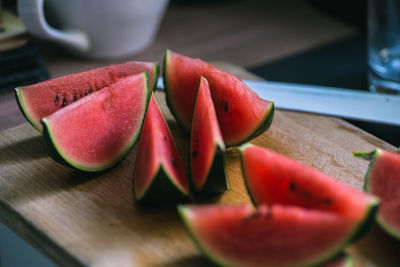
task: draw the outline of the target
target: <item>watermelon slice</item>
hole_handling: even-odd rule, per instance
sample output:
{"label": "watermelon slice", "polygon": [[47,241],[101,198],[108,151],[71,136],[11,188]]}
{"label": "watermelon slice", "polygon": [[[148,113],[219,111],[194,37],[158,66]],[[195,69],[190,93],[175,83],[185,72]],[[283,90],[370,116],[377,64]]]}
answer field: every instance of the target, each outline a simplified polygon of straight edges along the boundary
{"label": "watermelon slice", "polygon": [[249,144],[245,144],[240,147],[242,168],[249,193],[253,201],[256,205],[261,204],[272,204],[277,203],[285,205],[293,205],[303,207],[309,209],[314,209],[334,212],[361,222],[369,223],[375,214],[379,201],[376,197],[358,190],[338,181],[330,176],[310,167],[304,165],[284,156],[270,150]]}
{"label": "watermelon slice", "polygon": [[170,202],[174,202],[182,198],[189,196],[189,183],[184,168],[182,160],[168,126],[161,112],[160,108],[154,95],[152,94],[144,122],[139,144],[134,174],[134,186],[135,198],[140,201],[148,204]]}
{"label": "watermelon slice", "polygon": [[138,74],[142,72],[147,72],[149,79],[149,86],[154,89],[157,82],[159,67],[159,63],[143,62],[128,62],[123,64],[112,65],[79,73],[69,75],[27,86],[19,87],[15,89],[16,98],[21,111],[27,119],[38,131],[42,132],[42,127],[40,121],[43,118],[70,104],[75,101],[103,88],[107,87],[121,78],[134,74]]}
{"label": "watermelon slice", "polygon": [[123,78],[111,85],[89,95],[42,119],[45,140],[48,145],[50,153],[55,159],[78,169],[91,172],[104,170],[113,166],[123,158],[137,140],[150,96],[147,85],[147,73],[143,73]]}
{"label": "watermelon slice", "polygon": [[260,206],[255,212],[250,205],[232,206],[220,206],[214,205],[194,206],[190,205],[177,207],[186,227],[191,236],[202,252],[214,262],[223,266],[307,266],[321,264],[337,255],[350,240],[357,227],[357,221],[335,213],[318,210],[310,210],[293,206],[284,206],[277,204],[270,206]]}
{"label": "watermelon slice", "polygon": [[382,202],[377,215],[377,222],[383,229],[391,235],[399,239],[400,239],[400,155],[395,153],[379,149],[378,149],[370,153],[355,153],[356,156],[360,156],[371,161],[365,177],[364,189],[369,192],[379,197]]}
{"label": "watermelon slice", "polygon": [[268,129],[272,122],[274,111],[274,106],[273,102],[261,99],[256,93],[249,88],[240,80],[234,76],[220,70],[214,66],[198,59],[189,58],[171,51],[167,50],[164,59],[164,85],[166,92],[167,103],[172,113],[180,125],[188,132],[191,128],[194,106],[200,78],[203,75],[209,82],[212,97],[216,111],[218,120],[225,144],[229,146],[240,144],[261,134]]}
{"label": "watermelon slice", "polygon": [[225,171],[226,160],[224,154],[225,147],[218,123],[208,84],[206,79],[203,76],[200,80],[200,84],[197,96],[193,118],[191,134],[191,175],[192,181],[195,191],[209,193],[218,193],[226,191],[228,188]]}

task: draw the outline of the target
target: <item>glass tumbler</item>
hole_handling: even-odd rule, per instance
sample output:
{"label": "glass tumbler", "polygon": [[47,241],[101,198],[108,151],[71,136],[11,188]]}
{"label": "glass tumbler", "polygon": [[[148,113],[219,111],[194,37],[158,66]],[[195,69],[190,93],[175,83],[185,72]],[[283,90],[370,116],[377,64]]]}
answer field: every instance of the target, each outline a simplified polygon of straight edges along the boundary
{"label": "glass tumbler", "polygon": [[370,91],[374,92],[383,93],[400,94],[400,0],[368,0],[368,47],[369,83]]}

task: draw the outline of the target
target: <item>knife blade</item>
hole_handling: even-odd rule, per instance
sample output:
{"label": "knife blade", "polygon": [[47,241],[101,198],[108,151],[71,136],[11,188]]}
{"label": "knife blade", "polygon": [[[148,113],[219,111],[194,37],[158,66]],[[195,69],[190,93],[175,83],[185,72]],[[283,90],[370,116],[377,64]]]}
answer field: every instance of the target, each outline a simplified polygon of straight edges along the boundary
{"label": "knife blade", "polygon": [[[270,81],[242,80],[243,82],[259,95],[263,99],[274,101],[276,107],[281,109],[320,114],[350,119],[400,126],[400,96],[396,95],[383,94],[379,94],[349,89],[321,86],[289,83]],[[157,87],[163,90],[163,79],[159,77]]]}

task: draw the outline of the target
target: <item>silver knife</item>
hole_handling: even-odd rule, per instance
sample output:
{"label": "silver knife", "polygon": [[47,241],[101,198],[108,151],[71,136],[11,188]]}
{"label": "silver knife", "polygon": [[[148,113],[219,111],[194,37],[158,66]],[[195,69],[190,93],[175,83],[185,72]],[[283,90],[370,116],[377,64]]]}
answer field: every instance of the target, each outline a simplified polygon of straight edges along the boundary
{"label": "silver knife", "polygon": [[[335,116],[348,119],[352,119],[372,122],[400,126],[400,95],[379,94],[355,90],[321,86],[286,83],[282,82],[266,81],[242,80],[263,99],[274,101],[276,107],[282,109],[321,114],[326,115]],[[157,87],[163,90],[163,83],[162,78],[159,78]]]}

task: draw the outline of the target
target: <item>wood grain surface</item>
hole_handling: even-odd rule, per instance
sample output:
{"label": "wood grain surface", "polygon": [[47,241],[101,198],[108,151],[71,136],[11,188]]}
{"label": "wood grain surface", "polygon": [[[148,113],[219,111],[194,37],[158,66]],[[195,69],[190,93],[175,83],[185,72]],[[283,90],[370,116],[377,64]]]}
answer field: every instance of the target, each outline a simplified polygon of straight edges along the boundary
{"label": "wood grain surface", "polygon": [[[148,209],[139,206],[134,201],[132,189],[133,171],[137,145],[120,164],[109,171],[97,174],[86,174],[58,164],[47,155],[42,138],[36,130],[27,123],[0,133],[0,220],[56,263],[65,266],[79,265],[102,266],[203,266],[208,263],[191,241],[186,232],[174,206]],[[354,187],[361,189],[368,162],[353,157],[352,151],[370,151],[377,147],[390,150],[396,149],[392,146],[338,118],[277,110],[270,130],[251,142],[269,148],[330,174]],[[400,266],[400,258],[398,254],[400,245],[376,227],[347,250],[355,257],[357,266]],[[228,157],[228,174],[231,190],[215,198],[199,201],[204,202],[232,204],[250,202],[245,190],[238,160],[233,157]],[[188,168],[189,143],[188,138],[177,125],[166,106],[163,92],[157,92],[157,96]],[[220,63],[219,66],[243,78],[257,78],[242,69],[234,66]]]}

